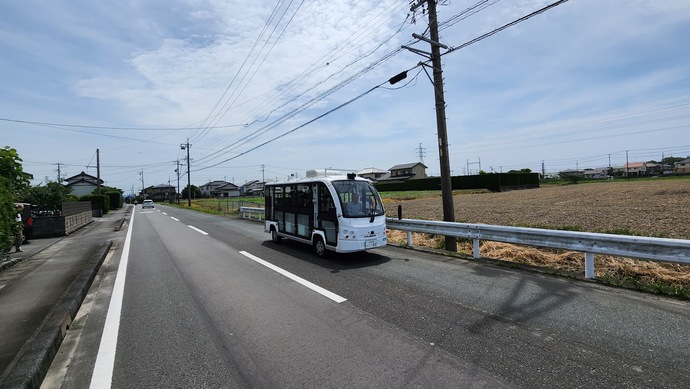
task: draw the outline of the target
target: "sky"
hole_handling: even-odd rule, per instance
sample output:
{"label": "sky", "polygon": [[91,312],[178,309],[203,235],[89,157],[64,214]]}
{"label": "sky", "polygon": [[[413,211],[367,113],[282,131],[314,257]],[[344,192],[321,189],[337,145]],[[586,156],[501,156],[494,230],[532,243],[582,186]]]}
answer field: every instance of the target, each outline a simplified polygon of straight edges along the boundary
{"label": "sky", "polygon": [[[373,167],[386,171],[395,165],[423,161],[429,175],[440,175],[436,114],[430,62],[417,51],[430,52],[430,44],[412,37],[412,33],[428,36],[429,17],[422,6],[412,13],[409,0],[281,0],[267,1],[203,0],[95,1],[85,0],[25,0],[0,2],[0,145],[17,149],[34,186],[83,172],[97,176],[97,161],[105,184],[132,194],[152,185],[177,184],[176,168],[180,163],[180,189],[187,185],[187,151],[193,186],[220,179],[240,185],[250,181],[304,177],[307,170],[332,169],[355,171]],[[570,0],[460,49],[462,45],[556,2],[529,0],[441,0],[437,6],[442,58],[451,175],[529,169],[540,172],[622,165],[631,162],[690,156],[690,2],[683,0]],[[391,86],[388,79],[407,70],[407,78]]]}

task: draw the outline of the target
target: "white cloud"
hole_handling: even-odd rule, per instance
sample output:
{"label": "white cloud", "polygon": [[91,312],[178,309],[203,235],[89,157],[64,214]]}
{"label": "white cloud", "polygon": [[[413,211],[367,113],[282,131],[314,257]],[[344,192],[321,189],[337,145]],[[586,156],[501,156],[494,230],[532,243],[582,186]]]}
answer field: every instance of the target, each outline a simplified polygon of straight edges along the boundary
{"label": "white cloud", "polygon": [[[55,129],[73,148],[29,144],[13,131],[18,126],[0,122],[0,133],[32,161],[72,162],[83,167],[98,146],[109,161],[133,165],[116,178],[126,189],[138,179],[139,164],[165,163],[151,171],[149,184],[165,182],[172,168],[165,164],[179,157],[179,143],[192,137],[196,170],[229,158],[304,124],[424,59],[406,50],[323,99],[324,93],[410,40],[412,32],[423,33],[427,23],[419,14],[415,25],[403,24],[410,4],[405,1],[309,1],[276,10],[276,2],[204,0],[105,3],[26,0],[0,4],[0,14],[13,16],[0,22],[0,50],[10,55],[0,58],[0,71],[7,75],[7,82],[0,86],[0,118],[121,127],[199,127],[201,123],[225,126],[253,123],[247,127],[158,132],[94,130],[99,136]],[[597,139],[596,126],[579,124],[660,107],[688,103],[690,63],[683,39],[690,31],[690,5],[685,1],[634,0],[623,5],[616,1],[574,0],[464,49],[443,57],[451,162],[457,175],[469,159],[481,158],[485,166],[505,166],[636,149],[690,145],[688,130],[663,130],[664,126],[688,124],[687,119],[653,122],[634,129],[619,127],[603,131]],[[344,167],[348,168],[383,167],[416,160],[415,149],[422,142],[430,172],[438,172],[436,128],[432,85],[423,71],[413,82],[399,90],[402,83],[376,90],[359,100],[264,147],[199,174],[202,182],[212,175],[257,178],[261,164],[291,168]],[[501,1],[441,32],[442,41],[453,47],[546,5],[548,1]],[[468,5],[452,2],[438,8],[441,22],[462,12]],[[309,108],[279,124],[273,122],[310,101]],[[26,133],[44,133],[38,126],[20,126]],[[645,138],[643,133],[624,135],[646,129],[657,136]],[[264,134],[245,144],[244,137]],[[428,44],[421,42],[414,46],[427,51]],[[109,136],[143,139],[137,142]],[[266,25],[264,39],[257,40]]]}

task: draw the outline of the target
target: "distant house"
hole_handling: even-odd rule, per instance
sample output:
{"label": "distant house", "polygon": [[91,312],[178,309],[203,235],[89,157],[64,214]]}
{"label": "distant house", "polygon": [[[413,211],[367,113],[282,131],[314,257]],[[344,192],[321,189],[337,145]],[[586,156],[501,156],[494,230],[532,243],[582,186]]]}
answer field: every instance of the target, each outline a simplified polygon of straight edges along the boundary
{"label": "distant house", "polygon": [[247,182],[246,183],[238,187],[241,195],[248,195],[248,193],[251,187],[256,184],[260,182],[259,180],[255,180]]}
{"label": "distant house", "polygon": [[255,180],[247,183],[241,186],[240,187],[240,194],[247,196],[264,196],[264,188],[265,182],[259,181],[260,180]]}
{"label": "distant house", "polygon": [[[79,197],[85,195],[90,194],[98,188],[98,184],[99,182],[98,178],[88,174],[82,171],[80,174],[64,179],[66,183],[64,186],[71,189],[71,194],[75,195]],[[100,183],[101,185],[105,182],[100,179]]]}
{"label": "distant house", "polygon": [[674,165],[674,173],[679,174],[690,174],[690,158],[687,158],[687,159],[677,162]]}
{"label": "distant house", "polygon": [[380,182],[384,181],[388,182],[395,181],[405,181],[413,179],[418,179],[427,178],[426,171],[427,166],[420,162],[415,162],[417,163],[412,163],[396,165],[390,168],[388,175],[382,176],[377,180]]}
{"label": "distant house", "polygon": [[215,180],[217,181],[212,181],[205,184],[200,187],[200,191],[201,191],[203,197],[216,197],[218,188],[219,188],[230,183],[220,180]]}
{"label": "distant house", "polygon": [[583,172],[579,170],[573,169],[567,169],[559,172],[559,174],[560,178],[573,177],[579,177],[583,176]]}
{"label": "distant house", "polygon": [[587,179],[606,179],[613,176],[613,168],[605,167],[599,167],[592,169],[585,169],[583,172],[583,176]]}
{"label": "distant house", "polygon": [[375,181],[384,176],[388,173],[387,172],[386,170],[379,169],[372,167],[358,171],[357,176],[369,179],[373,181]]}
{"label": "distant house", "polygon": [[234,184],[230,183],[226,183],[226,184],[216,188],[213,193],[215,197],[220,197],[224,198],[233,197],[240,197],[240,190],[238,186]]}
{"label": "distant house", "polygon": [[176,198],[176,187],[166,184],[159,184],[161,185],[151,186],[144,189],[144,198],[153,200],[155,202],[160,202],[172,200]]}
{"label": "distant house", "polygon": [[631,177],[639,177],[647,175],[647,166],[645,162],[632,162],[624,165],[625,175]]}

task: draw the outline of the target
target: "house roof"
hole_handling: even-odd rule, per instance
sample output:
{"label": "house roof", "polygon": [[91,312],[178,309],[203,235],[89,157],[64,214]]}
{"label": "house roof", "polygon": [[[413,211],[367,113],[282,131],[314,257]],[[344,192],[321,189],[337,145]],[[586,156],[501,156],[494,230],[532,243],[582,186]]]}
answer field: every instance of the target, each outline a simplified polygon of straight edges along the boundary
{"label": "house roof", "polygon": [[427,166],[420,162],[414,162],[416,163],[411,163],[396,165],[390,168],[389,170],[394,170],[407,169],[412,168],[418,165],[421,165],[425,167],[423,168],[427,168]]}
{"label": "house roof", "polygon": [[[74,176],[68,178],[64,178],[63,181],[91,181],[95,184],[98,179],[98,178],[88,174],[83,171],[81,173]],[[103,180],[100,181],[103,182]]]}
{"label": "house roof", "polygon": [[385,170],[380,169],[372,167],[368,168],[366,168],[361,170],[357,172],[358,175],[367,174],[377,174],[379,173],[384,174],[388,172]]}
{"label": "house roof", "polygon": [[228,182],[220,180],[214,180],[216,181],[211,181],[201,186],[204,187],[208,186],[215,187],[220,187],[226,184],[228,184]]}
{"label": "house roof", "polygon": [[175,186],[170,185],[166,184],[158,184],[160,185],[150,186],[145,189],[166,189],[170,188],[175,189]]}
{"label": "house roof", "polygon": [[231,183],[225,183],[225,184],[216,188],[218,190],[235,190],[240,188],[236,185]]}
{"label": "house roof", "polygon": [[624,166],[628,168],[641,168],[646,167],[646,163],[644,162],[632,162],[625,165]]}

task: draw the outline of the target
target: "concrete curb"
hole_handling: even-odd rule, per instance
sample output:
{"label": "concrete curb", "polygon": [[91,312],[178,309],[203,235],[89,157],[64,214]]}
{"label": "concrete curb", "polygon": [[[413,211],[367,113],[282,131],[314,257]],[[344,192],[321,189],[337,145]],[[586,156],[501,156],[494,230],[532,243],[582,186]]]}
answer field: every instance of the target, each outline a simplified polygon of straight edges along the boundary
{"label": "concrete curb", "polygon": [[43,326],[27,344],[20,355],[19,359],[3,383],[0,383],[0,389],[29,389],[40,388],[42,382],[46,375],[72,321],[76,315],[92,283],[112,245],[112,240],[101,244],[97,253],[88,261],[86,266],[48,317]]}
{"label": "concrete curb", "polygon": [[9,258],[9,256],[8,255],[7,259],[0,259],[0,271],[2,271],[20,262],[23,258]]}

